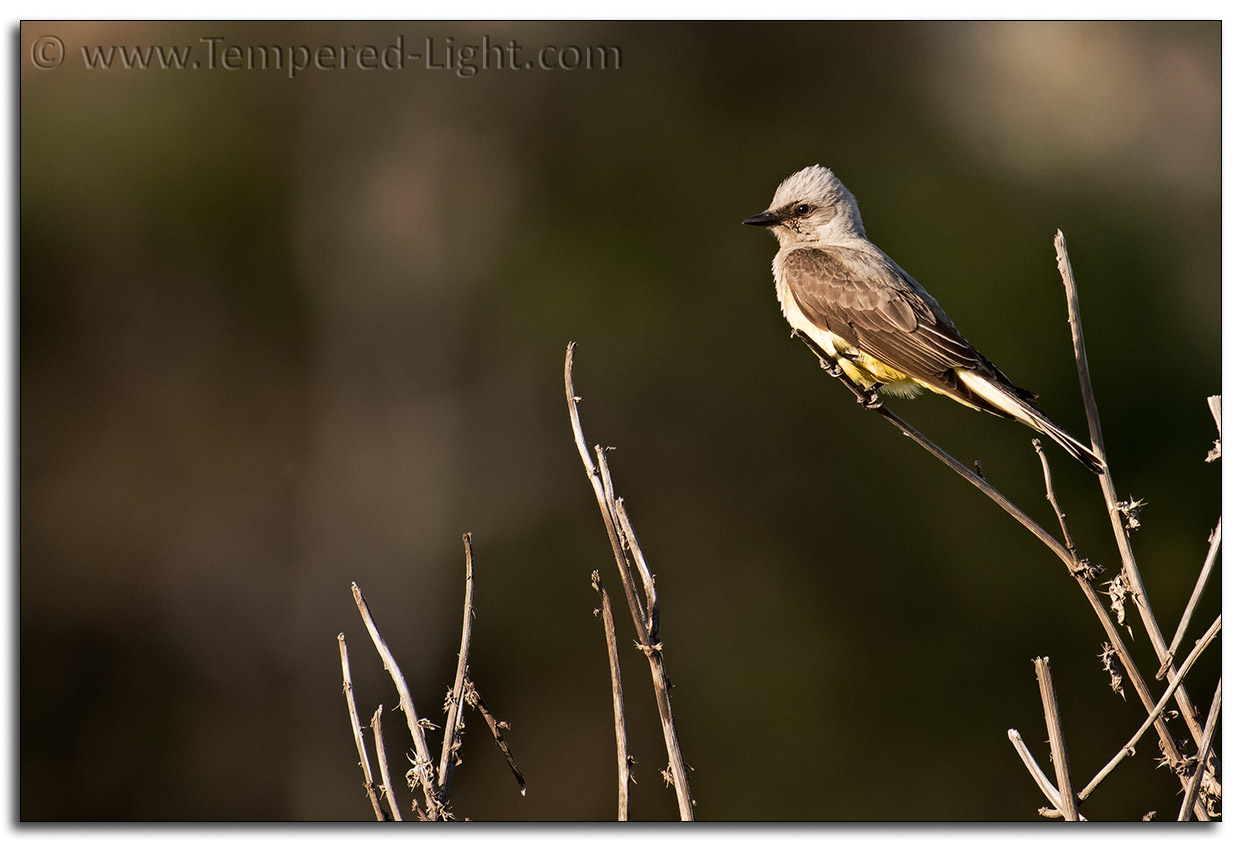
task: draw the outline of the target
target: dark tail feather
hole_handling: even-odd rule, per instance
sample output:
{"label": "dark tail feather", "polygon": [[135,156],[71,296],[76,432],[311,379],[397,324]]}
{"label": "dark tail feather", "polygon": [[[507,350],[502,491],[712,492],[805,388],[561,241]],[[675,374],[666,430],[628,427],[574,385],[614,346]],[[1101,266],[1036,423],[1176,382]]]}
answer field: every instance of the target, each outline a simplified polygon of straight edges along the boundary
{"label": "dark tail feather", "polygon": [[1043,417],[1041,412],[1040,417],[1045,423],[1036,428],[1050,437],[1090,470],[1097,475],[1103,474],[1105,466],[1103,462],[1094,452]]}
{"label": "dark tail feather", "polygon": [[1000,414],[1017,420],[1050,437],[1096,475],[1104,473],[1105,464],[1091,449],[1074,438],[1058,426],[1032,405],[1021,391],[1007,383],[1003,384],[974,372],[958,370],[959,377],[975,397],[985,401]]}

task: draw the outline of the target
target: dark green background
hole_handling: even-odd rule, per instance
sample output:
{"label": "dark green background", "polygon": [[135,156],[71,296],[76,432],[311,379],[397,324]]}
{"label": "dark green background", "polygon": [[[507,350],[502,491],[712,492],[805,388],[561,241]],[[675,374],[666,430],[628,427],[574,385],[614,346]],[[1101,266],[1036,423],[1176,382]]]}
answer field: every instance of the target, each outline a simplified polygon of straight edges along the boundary
{"label": "dark green background", "polygon": [[[1204,398],[1221,390],[1221,28],[1218,23],[1136,24],[29,24],[20,34],[20,816],[25,819],[365,819],[370,816],[346,719],[335,634],[347,633],[360,708],[397,703],[348,594],[356,579],[404,668],[421,715],[436,718],[455,663],[462,595],[461,531],[474,532],[477,594],[472,676],[494,712],[514,725],[509,740],[530,784],[522,799],[478,717],[471,716],[453,800],[458,815],[477,819],[610,819],[616,811],[607,665],[589,572],[599,567],[622,607],[608,544],[570,436],[561,382],[565,343],[578,340],[577,385],[588,438],[617,447],[610,464],[658,579],[672,696],[701,819],[1032,819],[1043,802],[1005,736],[1012,726],[1047,760],[1032,657],[1050,655],[1076,781],[1084,784],[1144,719],[1133,692],[1114,697],[1097,658],[1105,635],[1059,561],[991,504],[827,379],[781,319],[770,282],[771,236],[740,225],[791,171],[816,162],[832,167],[858,198],[869,236],[933,292],[968,337],[1075,435],[1087,435],[1051,238],[1063,228],[1079,283],[1091,366],[1118,491],[1148,501],[1134,545],[1161,623],[1171,638],[1220,510],[1219,466],[1202,461],[1216,434]],[[83,45],[194,45],[213,35],[241,45],[387,44],[405,41],[620,46],[621,70],[449,72],[84,70]],[[893,408],[1054,529],[1028,430],[932,397]],[[637,818],[675,817],[645,662],[622,636]],[[1150,736],[1082,810],[1099,819],[1172,818],[1180,798]],[[1049,458],[1080,549],[1112,577],[1119,565],[1095,478],[1057,449]],[[29,51],[41,35],[60,36],[69,54],[57,69],[35,68]],[[1217,648],[1188,683],[1205,711],[1220,670]],[[1220,609],[1217,577],[1190,636],[1193,641]],[[1132,649],[1150,676],[1155,663],[1140,626]],[[404,753],[400,719],[388,718],[389,756]]]}

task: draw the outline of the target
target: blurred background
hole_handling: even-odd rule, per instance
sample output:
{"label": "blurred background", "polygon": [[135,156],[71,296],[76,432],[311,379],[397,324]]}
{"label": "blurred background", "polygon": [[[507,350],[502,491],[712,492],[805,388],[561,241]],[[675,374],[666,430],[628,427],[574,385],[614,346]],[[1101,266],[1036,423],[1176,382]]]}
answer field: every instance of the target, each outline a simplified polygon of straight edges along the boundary
{"label": "blurred background", "polygon": [[[566,343],[577,340],[576,382],[587,439],[616,447],[609,463],[657,577],[674,707],[700,819],[1034,819],[1043,801],[1005,735],[1016,727],[1042,762],[1046,736],[1031,659],[1050,656],[1074,774],[1085,783],[1145,718],[1133,692],[1114,696],[1098,658],[1105,634],[1060,562],[997,508],[825,377],[780,316],[769,271],[776,241],[739,220],[766,208],[780,179],[813,162],[832,167],[858,198],[869,236],[933,292],[967,337],[1076,436],[1087,436],[1052,238],[1062,228],[1079,284],[1092,374],[1118,493],[1147,501],[1133,544],[1162,627],[1171,638],[1221,512],[1220,466],[1203,460],[1217,434],[1204,399],[1221,390],[1221,26],[1217,23],[237,24],[23,23],[20,33],[20,818],[25,819],[370,819],[341,689],[336,633],[346,632],[363,716],[397,701],[349,596],[356,579],[406,674],[420,715],[436,720],[455,665],[463,588],[462,531],[474,533],[477,597],[471,675],[495,715],[512,723],[509,741],[530,785],[522,798],[480,718],[471,713],[452,800],[460,818],[603,821],[615,817],[615,768],[607,661],[589,573],[599,568],[619,610],[636,819],[676,817],[645,659],[630,647],[616,567],[569,430],[561,376]],[[892,407],[1056,532],[1028,429],[929,396]],[[448,69],[225,69],[224,48],[387,45],[398,40]],[[1173,818],[1181,799],[1150,735],[1082,810],[1095,819]],[[1119,562],[1096,479],[1052,446],[1054,481],[1081,552],[1115,576]],[[456,70],[449,53],[485,41],[573,60],[572,48],[617,47],[619,69]],[[83,49],[188,46],[199,70],[85,68]],[[1205,712],[1220,673],[1217,647],[1188,682]],[[399,778],[409,737],[391,714],[384,734]],[[1217,575],[1190,633],[1195,640],[1221,608]],[[1131,648],[1149,677],[1157,666],[1140,625]]]}

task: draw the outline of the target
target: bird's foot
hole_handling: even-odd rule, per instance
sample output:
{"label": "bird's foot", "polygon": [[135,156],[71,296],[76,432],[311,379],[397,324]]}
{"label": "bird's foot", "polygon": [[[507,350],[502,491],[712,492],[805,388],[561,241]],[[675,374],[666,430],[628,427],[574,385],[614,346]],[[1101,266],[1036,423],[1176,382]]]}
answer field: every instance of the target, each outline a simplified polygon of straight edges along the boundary
{"label": "bird's foot", "polygon": [[883,400],[879,394],[880,384],[874,384],[861,390],[857,401],[865,408],[871,410],[878,409],[883,406]]}
{"label": "bird's foot", "polygon": [[840,365],[835,359],[825,358],[821,358],[820,361],[821,368],[831,376],[835,378],[839,378],[843,376],[844,372]]}

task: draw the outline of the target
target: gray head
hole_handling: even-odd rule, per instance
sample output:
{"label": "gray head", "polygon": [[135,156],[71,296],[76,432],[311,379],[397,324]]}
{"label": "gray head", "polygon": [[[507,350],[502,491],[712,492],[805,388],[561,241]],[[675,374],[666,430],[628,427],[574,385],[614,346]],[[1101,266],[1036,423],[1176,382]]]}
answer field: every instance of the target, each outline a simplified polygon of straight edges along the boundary
{"label": "gray head", "polygon": [[791,175],[778,186],[771,204],[766,211],[743,220],[745,224],[766,226],[772,229],[782,247],[789,245],[839,243],[866,237],[855,198],[829,169],[815,164]]}

